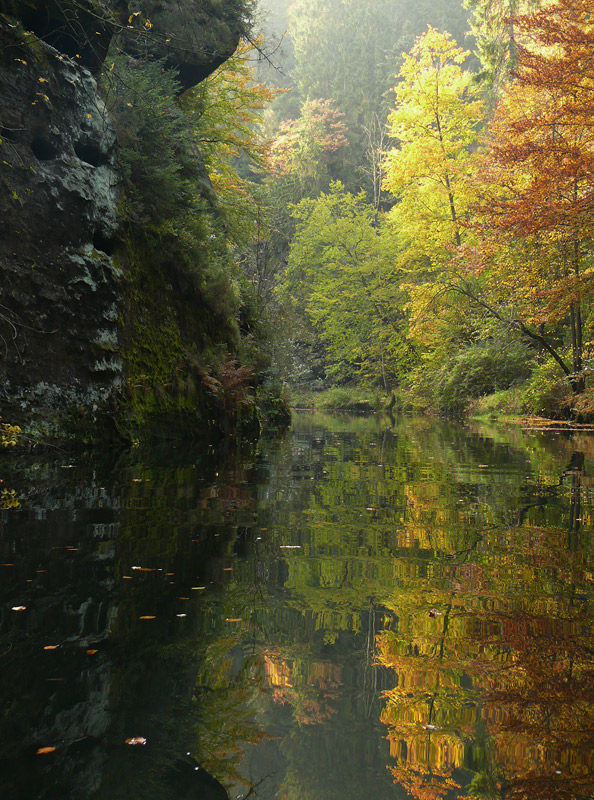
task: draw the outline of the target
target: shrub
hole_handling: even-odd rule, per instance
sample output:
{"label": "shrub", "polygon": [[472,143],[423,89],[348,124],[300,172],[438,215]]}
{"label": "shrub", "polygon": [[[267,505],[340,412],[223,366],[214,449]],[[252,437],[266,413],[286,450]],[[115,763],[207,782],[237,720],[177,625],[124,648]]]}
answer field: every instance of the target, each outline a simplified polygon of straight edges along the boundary
{"label": "shrub", "polygon": [[530,353],[526,345],[516,340],[507,341],[491,340],[486,343],[473,344],[460,352],[449,362],[443,366],[436,377],[433,390],[434,405],[441,411],[454,416],[463,414],[466,409],[468,401],[498,391],[507,389],[513,384],[526,378],[530,372]]}
{"label": "shrub", "polygon": [[562,418],[567,416],[572,396],[571,388],[568,381],[558,365],[553,359],[549,358],[534,369],[530,378],[522,392],[522,399],[528,413],[554,418]]}

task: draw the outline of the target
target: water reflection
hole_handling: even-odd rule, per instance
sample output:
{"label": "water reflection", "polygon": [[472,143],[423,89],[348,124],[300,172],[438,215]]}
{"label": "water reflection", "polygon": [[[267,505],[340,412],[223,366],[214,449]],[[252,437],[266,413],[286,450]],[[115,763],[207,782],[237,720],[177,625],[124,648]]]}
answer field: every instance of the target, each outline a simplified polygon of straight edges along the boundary
{"label": "water reflection", "polygon": [[265,800],[399,800],[403,798],[583,798],[592,796],[593,591],[592,521],[594,440],[587,435],[488,427],[463,428],[425,420],[380,420],[301,416],[286,436],[226,451],[174,447],[74,460],[5,456],[1,466],[5,499],[0,532],[1,617],[0,622],[0,777],[3,799],[60,798],[261,798]]}

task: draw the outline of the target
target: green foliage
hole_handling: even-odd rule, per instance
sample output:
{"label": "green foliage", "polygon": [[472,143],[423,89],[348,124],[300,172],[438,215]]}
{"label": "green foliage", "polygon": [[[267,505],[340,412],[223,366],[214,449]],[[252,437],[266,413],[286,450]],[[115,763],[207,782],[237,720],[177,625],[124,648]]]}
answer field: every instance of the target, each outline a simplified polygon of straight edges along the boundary
{"label": "green foliage", "polygon": [[500,341],[485,342],[469,346],[459,352],[435,374],[430,376],[432,402],[437,409],[447,414],[457,416],[464,413],[469,399],[475,398],[508,388],[514,383],[525,379],[529,373],[529,351],[522,342],[512,340],[504,344]]}
{"label": "green foliage", "polygon": [[199,177],[198,165],[190,152],[190,130],[187,120],[176,99],[180,87],[173,70],[166,68],[164,61],[135,61],[121,54],[114,48],[108,59],[103,77],[106,104],[115,121],[118,134],[120,158],[127,199],[126,212],[128,219],[135,224],[159,221],[172,215],[184,208],[193,208],[199,202],[195,187]]}
{"label": "green foliage", "polygon": [[131,412],[128,422],[136,429],[140,417],[168,410],[183,414],[199,409],[201,414],[219,422],[223,415],[232,425],[255,415],[252,373],[264,366],[259,344],[252,336],[246,345],[239,327],[240,316],[249,317],[249,285],[241,271],[236,247],[250,247],[258,229],[249,184],[240,178],[231,161],[244,153],[254,164],[265,156],[255,126],[263,107],[263,89],[251,87],[246,48],[230,66],[217,72],[206,85],[180,102],[175,74],[161,61],[138,61],[116,54],[108,62],[104,82],[106,100],[117,124],[125,192],[121,207],[125,233],[125,252],[118,257],[126,275],[125,341],[124,347],[128,376],[127,394]]}
{"label": "green foliage", "polygon": [[516,417],[526,412],[525,405],[523,399],[521,387],[515,387],[508,389],[494,392],[493,394],[485,395],[470,403],[470,415],[474,418],[487,417],[493,419],[501,417]]}
{"label": "green foliage", "polygon": [[534,369],[522,392],[523,401],[528,412],[532,414],[554,418],[563,418],[567,416],[571,397],[571,390],[570,385],[557,363],[549,357]]}
{"label": "green foliage", "polygon": [[338,181],[317,199],[306,199],[293,208],[298,229],[291,249],[286,276],[286,291],[303,311],[326,348],[327,353],[326,370],[336,381],[347,381],[355,377],[364,382],[390,387],[411,361],[412,355],[405,338],[406,321],[402,312],[403,298],[398,285],[398,275],[395,270],[391,238],[383,227],[376,225],[374,208],[367,203],[362,193],[356,196],[348,193]]}
{"label": "green foliage", "polygon": [[496,92],[501,89],[503,83],[507,80],[509,73],[517,64],[518,51],[512,16],[519,14],[526,13],[542,5],[542,0],[465,0],[465,6],[472,11],[471,29],[476,38],[476,50],[483,66],[482,79],[486,81],[488,87]]}
{"label": "green foliage", "polygon": [[325,392],[314,395],[314,404],[316,408],[321,409],[344,411],[371,412],[379,411],[381,405],[380,396],[377,390],[364,389],[355,387],[333,387]]}

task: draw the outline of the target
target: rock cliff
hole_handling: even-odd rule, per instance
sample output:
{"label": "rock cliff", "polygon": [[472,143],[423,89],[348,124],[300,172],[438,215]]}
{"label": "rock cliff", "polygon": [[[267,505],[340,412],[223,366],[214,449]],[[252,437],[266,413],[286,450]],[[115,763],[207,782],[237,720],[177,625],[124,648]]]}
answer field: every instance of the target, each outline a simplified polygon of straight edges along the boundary
{"label": "rock cliff", "polygon": [[[245,24],[241,0],[187,0],[183,3],[147,1],[140,10],[123,2],[106,4],[100,0],[0,0],[0,267],[2,294],[0,301],[0,376],[4,417],[17,421],[39,419],[38,430],[60,434],[78,417],[83,428],[107,411],[113,419],[129,399],[127,356],[135,350],[134,338],[142,334],[139,326],[127,330],[127,320],[142,318],[143,309],[130,308],[132,293],[122,289],[132,283],[124,265],[131,263],[120,229],[121,180],[116,129],[97,88],[96,78],[115,35],[119,51],[132,61],[141,55],[154,59],[175,71],[182,90],[201,80],[232,54]],[[205,343],[183,316],[188,298],[184,296],[172,300],[179,352],[194,351]],[[145,302],[152,289],[146,254],[143,266],[145,297],[135,290],[140,303]],[[153,384],[150,363],[142,382]],[[185,412],[201,402],[200,397],[184,404]],[[176,376],[160,376],[163,385]]]}

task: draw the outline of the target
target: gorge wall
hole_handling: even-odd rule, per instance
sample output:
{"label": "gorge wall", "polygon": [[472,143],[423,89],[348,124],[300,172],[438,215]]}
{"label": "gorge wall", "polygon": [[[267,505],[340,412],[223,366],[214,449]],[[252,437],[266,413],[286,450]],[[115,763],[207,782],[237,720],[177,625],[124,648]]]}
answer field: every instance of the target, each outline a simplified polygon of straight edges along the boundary
{"label": "gorge wall", "polygon": [[28,425],[31,431],[49,435],[110,436],[132,439],[152,420],[166,418],[185,419],[190,428],[226,427],[235,415],[205,365],[200,363],[200,353],[209,343],[233,357],[234,319],[206,330],[199,320],[213,317],[198,293],[172,280],[152,260],[150,249],[122,229],[122,186],[118,132],[97,87],[97,78],[115,36],[119,51],[131,63],[139,60],[150,32],[151,59],[176,72],[181,90],[203,79],[233,53],[246,22],[241,1],[144,2],[141,9],[123,2],[106,5],[100,0],[52,0],[45,2],[6,0],[0,3],[0,269],[2,292],[0,311],[0,374],[3,418]]}

